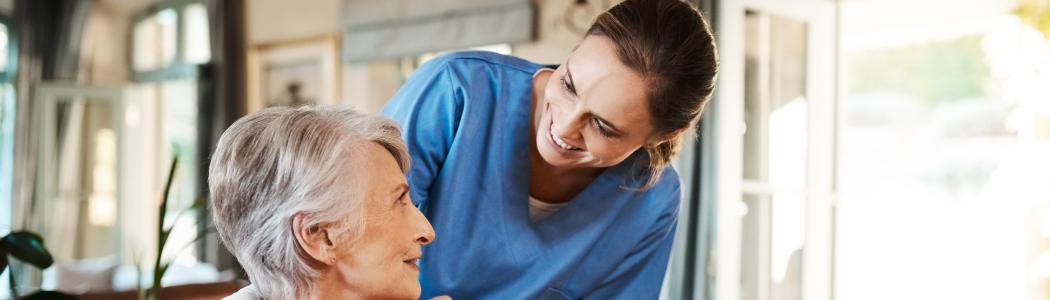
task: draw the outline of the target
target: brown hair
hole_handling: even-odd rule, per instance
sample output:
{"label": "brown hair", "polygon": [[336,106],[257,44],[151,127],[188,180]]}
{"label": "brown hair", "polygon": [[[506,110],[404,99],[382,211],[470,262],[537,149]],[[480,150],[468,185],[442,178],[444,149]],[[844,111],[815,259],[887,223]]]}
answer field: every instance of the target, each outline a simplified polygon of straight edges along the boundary
{"label": "brown hair", "polygon": [[[696,9],[678,0],[626,0],[600,15],[587,32],[587,36],[595,35],[608,37],[616,46],[618,57],[627,67],[637,72],[648,81],[649,110],[656,135],[668,135],[679,129],[695,126],[713,91],[718,68],[718,59],[714,37],[706,20]],[[682,133],[667,137],[657,144],[643,146],[648,155],[646,168],[638,171],[648,177],[644,189],[650,188],[659,180],[660,174],[680,148],[683,137]]]}

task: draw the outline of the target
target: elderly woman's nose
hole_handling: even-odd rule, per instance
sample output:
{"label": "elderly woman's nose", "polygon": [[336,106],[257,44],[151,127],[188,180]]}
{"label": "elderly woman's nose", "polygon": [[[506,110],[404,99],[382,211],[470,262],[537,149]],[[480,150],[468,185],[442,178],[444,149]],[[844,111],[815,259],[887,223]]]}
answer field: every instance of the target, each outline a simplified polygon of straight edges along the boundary
{"label": "elderly woman's nose", "polygon": [[426,218],[420,211],[416,215],[420,225],[419,230],[419,235],[416,240],[416,241],[422,245],[430,244],[435,238],[435,233],[430,223]]}

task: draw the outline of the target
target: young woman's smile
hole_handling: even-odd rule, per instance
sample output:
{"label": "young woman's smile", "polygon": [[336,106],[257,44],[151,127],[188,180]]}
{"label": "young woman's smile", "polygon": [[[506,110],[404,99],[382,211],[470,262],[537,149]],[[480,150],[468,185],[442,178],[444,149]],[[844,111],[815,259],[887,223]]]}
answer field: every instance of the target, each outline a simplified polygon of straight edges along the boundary
{"label": "young woman's smile", "polygon": [[537,105],[538,122],[535,126],[537,151],[546,163],[556,168],[568,169],[587,168],[604,168],[620,163],[651,138],[653,130],[647,106],[645,79],[618,61],[614,42],[602,36],[592,36],[586,38],[561,67],[543,76],[537,76],[538,80],[546,80]]}

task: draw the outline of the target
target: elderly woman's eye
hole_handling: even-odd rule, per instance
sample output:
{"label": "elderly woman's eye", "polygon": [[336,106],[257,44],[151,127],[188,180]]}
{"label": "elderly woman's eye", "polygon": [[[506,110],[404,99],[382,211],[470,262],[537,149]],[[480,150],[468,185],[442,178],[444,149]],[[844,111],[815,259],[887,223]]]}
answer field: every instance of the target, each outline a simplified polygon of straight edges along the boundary
{"label": "elderly woman's eye", "polygon": [[410,205],[412,204],[410,200],[409,202],[408,192],[404,193],[400,196],[399,201],[400,201],[402,205]]}

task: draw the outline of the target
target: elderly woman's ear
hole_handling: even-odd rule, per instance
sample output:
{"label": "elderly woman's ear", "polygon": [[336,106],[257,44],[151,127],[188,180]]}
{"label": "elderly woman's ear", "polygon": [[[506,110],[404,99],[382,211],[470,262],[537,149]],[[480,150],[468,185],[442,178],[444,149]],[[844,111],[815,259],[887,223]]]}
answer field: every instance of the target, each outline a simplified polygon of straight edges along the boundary
{"label": "elderly woman's ear", "polygon": [[334,245],[330,238],[328,229],[320,226],[304,226],[305,214],[299,213],[293,216],[292,225],[293,233],[300,247],[309,257],[318,262],[330,266],[335,264],[336,260],[336,253],[333,249]]}

